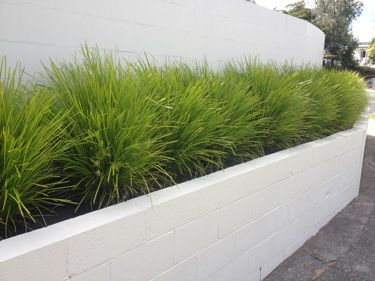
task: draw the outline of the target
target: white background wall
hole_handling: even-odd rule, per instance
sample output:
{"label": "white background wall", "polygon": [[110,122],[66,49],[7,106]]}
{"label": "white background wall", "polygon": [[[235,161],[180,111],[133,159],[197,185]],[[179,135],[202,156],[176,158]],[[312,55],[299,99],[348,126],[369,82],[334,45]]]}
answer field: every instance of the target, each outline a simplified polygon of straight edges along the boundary
{"label": "white background wall", "polygon": [[324,35],[320,30],[304,21],[264,8],[243,0],[74,0],[0,0],[0,56],[5,54],[12,65],[16,61],[21,62],[29,72],[41,70],[40,61],[46,62],[49,58],[70,59],[85,41],[91,46],[97,44],[100,48],[111,49],[117,48],[120,54],[130,60],[146,53],[153,56],[160,61],[163,56],[190,61],[195,59],[200,60],[205,57],[215,67],[221,62],[244,56],[258,56],[262,61],[273,60],[280,63],[291,60],[296,64],[307,63],[321,65],[322,59]]}

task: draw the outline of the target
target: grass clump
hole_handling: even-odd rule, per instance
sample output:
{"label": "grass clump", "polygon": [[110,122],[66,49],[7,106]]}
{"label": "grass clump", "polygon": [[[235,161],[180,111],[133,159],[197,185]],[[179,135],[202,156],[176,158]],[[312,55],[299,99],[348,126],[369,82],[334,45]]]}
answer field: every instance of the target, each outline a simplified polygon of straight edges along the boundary
{"label": "grass clump", "polygon": [[58,65],[53,63],[47,73],[49,91],[56,96],[56,111],[70,112],[66,119],[66,138],[74,140],[68,153],[65,169],[69,174],[72,182],[78,189],[79,203],[88,202],[93,206],[99,207],[131,197],[149,192],[152,184],[159,183],[160,175],[164,174],[163,165],[166,161],[167,157],[163,152],[166,145],[162,131],[163,124],[158,120],[154,103],[144,95],[140,84],[133,78],[132,70],[128,67],[124,67],[115,61],[110,54],[102,58],[98,51],[91,51],[84,49],[84,63],[62,64]]}
{"label": "grass clump", "polygon": [[52,207],[68,202],[67,198],[62,195],[66,183],[62,174],[58,172],[57,162],[62,160],[68,143],[61,138],[61,133],[64,129],[63,124],[64,113],[52,114],[50,97],[39,91],[31,92],[21,85],[22,71],[18,66],[12,71],[7,68],[5,58],[0,63],[0,197],[0,235],[6,235],[10,232],[16,231],[17,226],[21,224],[26,227],[30,221],[37,222]]}
{"label": "grass clump", "polygon": [[365,86],[362,79],[359,78],[357,74],[348,71],[342,72],[338,72],[337,70],[329,73],[329,80],[328,84],[332,92],[336,97],[338,104],[338,118],[336,122],[333,122],[336,130],[345,130],[351,128],[355,122],[358,118],[359,114],[363,111],[368,102],[368,96],[366,95]]}
{"label": "grass clump", "polygon": [[365,107],[368,101],[365,90],[365,82],[356,73],[348,71],[343,71],[335,70],[307,68],[308,69],[288,70],[287,73],[295,77],[297,83],[301,85],[301,90],[309,96],[310,100],[310,113],[307,122],[311,125],[308,131],[309,135],[309,139],[315,139],[332,134],[339,131],[351,128]]}
{"label": "grass clump", "polygon": [[246,85],[248,93],[258,97],[257,110],[261,115],[264,121],[264,133],[261,139],[262,146],[268,151],[272,151],[296,145],[309,139],[309,130],[310,124],[305,121],[310,111],[309,105],[310,101],[308,95],[303,91],[298,83],[295,83],[293,75],[286,75],[281,68],[273,64],[264,65],[260,65],[253,61],[245,61],[240,62],[236,65],[230,65],[225,69],[235,73],[233,76],[235,80]]}
{"label": "grass clump", "polygon": [[214,71],[206,64],[187,65],[180,63],[158,66],[147,59],[136,63],[122,63],[110,53],[100,54],[98,50],[89,50],[86,46],[83,50],[83,58],[70,63],[51,63],[45,69],[45,79],[36,86],[25,88],[21,86],[14,72],[2,74],[0,114],[1,133],[0,138],[0,201],[2,208],[0,212],[0,223],[16,225],[18,220],[33,220],[46,209],[70,199],[80,206],[99,208],[187,180],[282,149],[320,138],[352,127],[365,107],[367,98],[364,88],[364,81],[352,72],[310,68],[295,68],[270,64],[260,65],[253,61],[228,62],[220,71]]}
{"label": "grass clump", "polygon": [[135,71],[132,79],[138,81],[144,96],[150,98],[155,102],[158,118],[165,124],[163,131],[167,137],[165,151],[168,158],[165,169],[173,179],[179,181],[197,176],[223,168],[231,161],[238,161],[242,158],[249,159],[263,154],[260,138],[264,133],[260,124],[264,122],[258,107],[259,98],[248,91],[245,85],[234,80],[228,75],[213,72],[207,65],[197,65],[190,67],[182,64],[157,67],[149,63],[143,63],[131,66]]}

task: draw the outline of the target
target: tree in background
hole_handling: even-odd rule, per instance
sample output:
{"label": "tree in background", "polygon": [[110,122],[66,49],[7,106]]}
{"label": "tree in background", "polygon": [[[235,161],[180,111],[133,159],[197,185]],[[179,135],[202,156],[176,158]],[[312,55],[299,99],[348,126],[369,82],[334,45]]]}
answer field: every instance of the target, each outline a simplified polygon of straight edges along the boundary
{"label": "tree in background", "polygon": [[287,10],[283,12],[295,17],[311,22],[314,22],[315,18],[315,16],[312,9],[306,7],[306,5],[305,1],[300,1],[293,3],[286,6]]}
{"label": "tree in background", "polygon": [[363,3],[358,0],[315,0],[315,4],[313,8],[307,7],[305,1],[301,1],[288,5],[285,13],[308,21],[315,25],[323,31],[326,36],[324,45],[326,56],[331,58],[338,62],[343,68],[353,68],[358,65],[353,56],[354,52],[358,45],[358,42],[352,33],[351,24],[361,14],[363,7]]}
{"label": "tree in background", "polygon": [[368,60],[373,64],[375,64],[375,36],[372,40],[370,46],[369,44],[368,53]]}

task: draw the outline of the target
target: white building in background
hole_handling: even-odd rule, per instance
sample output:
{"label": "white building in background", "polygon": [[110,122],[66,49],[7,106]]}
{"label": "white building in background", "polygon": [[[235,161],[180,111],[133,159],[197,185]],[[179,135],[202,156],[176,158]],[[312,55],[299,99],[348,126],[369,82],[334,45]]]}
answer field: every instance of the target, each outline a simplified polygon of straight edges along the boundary
{"label": "white building in background", "polygon": [[368,61],[368,49],[371,42],[360,42],[357,49],[355,50],[354,55],[355,59],[357,59],[358,60],[360,65],[367,65],[371,64]]}

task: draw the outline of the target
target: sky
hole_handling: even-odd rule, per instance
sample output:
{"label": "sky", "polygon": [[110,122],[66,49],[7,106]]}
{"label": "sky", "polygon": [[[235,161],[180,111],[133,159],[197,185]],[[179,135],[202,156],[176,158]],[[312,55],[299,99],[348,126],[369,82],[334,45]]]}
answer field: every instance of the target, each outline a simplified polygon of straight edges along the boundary
{"label": "sky", "polygon": [[[354,22],[352,27],[354,35],[362,42],[366,42],[371,41],[372,38],[375,37],[375,0],[361,0],[364,4],[362,15]],[[287,5],[291,3],[297,2],[299,0],[256,0],[257,4],[271,9],[275,8],[282,9]],[[314,1],[312,0],[307,0],[306,3],[311,6]]]}

